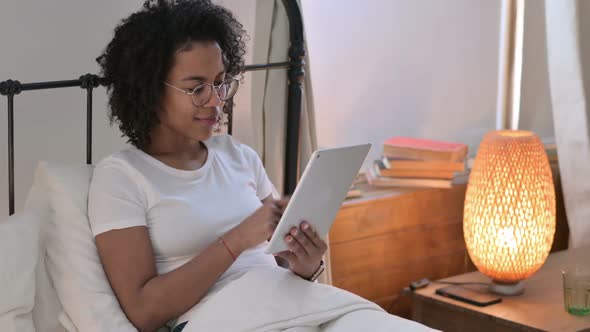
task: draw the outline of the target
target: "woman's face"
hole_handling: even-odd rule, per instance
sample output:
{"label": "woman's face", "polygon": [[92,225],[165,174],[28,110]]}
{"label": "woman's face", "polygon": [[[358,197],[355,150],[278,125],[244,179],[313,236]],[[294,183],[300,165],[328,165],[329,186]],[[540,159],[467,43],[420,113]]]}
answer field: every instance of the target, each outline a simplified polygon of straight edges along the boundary
{"label": "woman's face", "polygon": [[[202,106],[196,107],[191,97],[182,92],[165,84],[161,108],[158,114],[160,122],[159,126],[163,126],[164,131],[174,135],[176,139],[193,143],[206,140],[212,136],[215,127],[220,119],[222,113],[223,103],[215,92],[211,92],[211,96]],[[172,67],[165,82],[187,92],[191,92],[199,85],[205,83],[219,85],[225,78],[225,70],[222,58],[222,52],[217,42],[192,42],[175,53]]]}

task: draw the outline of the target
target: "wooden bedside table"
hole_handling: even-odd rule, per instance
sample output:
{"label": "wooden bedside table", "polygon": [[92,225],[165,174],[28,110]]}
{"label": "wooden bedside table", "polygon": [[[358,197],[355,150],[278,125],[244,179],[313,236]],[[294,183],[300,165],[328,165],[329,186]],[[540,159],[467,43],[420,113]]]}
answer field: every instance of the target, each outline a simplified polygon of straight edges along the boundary
{"label": "wooden bedside table", "polygon": [[[344,289],[370,300],[389,310],[393,301],[411,281],[427,277],[433,280],[472,271],[474,267],[468,258],[462,231],[463,202],[467,185],[458,185],[451,189],[376,189],[364,188],[364,197],[347,200],[342,206],[329,233],[331,273],[331,281],[334,286]],[[391,312],[409,319],[411,309],[410,298],[402,295],[396,302]]]}
{"label": "wooden bedside table", "polygon": [[[549,255],[548,259],[542,268],[534,275],[525,281],[525,287],[524,294],[512,297],[503,297],[501,303],[496,304],[485,307],[479,307],[437,295],[434,290],[448,285],[433,283],[427,287],[413,293],[413,304],[412,319],[428,326],[448,332],[459,331],[497,332],[502,331],[558,331],[562,332],[577,331],[590,331],[590,316],[580,317],[568,314],[564,309],[563,292],[561,269],[569,264],[576,262],[590,264],[590,246],[581,248],[558,252]],[[488,278],[477,271],[441,280],[452,282],[491,282]],[[469,287],[477,290],[477,285]]]}

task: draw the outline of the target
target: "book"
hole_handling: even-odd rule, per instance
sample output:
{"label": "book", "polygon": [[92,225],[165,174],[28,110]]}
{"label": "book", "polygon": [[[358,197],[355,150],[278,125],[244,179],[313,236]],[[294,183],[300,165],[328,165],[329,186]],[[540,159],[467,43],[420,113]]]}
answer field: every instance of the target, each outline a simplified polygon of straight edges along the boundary
{"label": "book", "polygon": [[425,178],[448,179],[452,179],[457,171],[447,170],[439,170],[417,169],[395,169],[387,168],[383,160],[376,160],[374,163],[375,170],[377,175],[384,177],[411,178]]}
{"label": "book", "polygon": [[453,184],[453,180],[447,179],[432,179],[410,178],[399,178],[383,177],[376,174],[375,167],[370,167],[366,173],[367,180],[370,185],[378,187],[412,187],[435,188],[452,188]]}
{"label": "book", "polygon": [[347,192],[346,199],[355,198],[361,197],[363,193],[362,192],[360,189],[352,188]]}
{"label": "book", "polygon": [[448,171],[457,172],[465,170],[465,161],[434,161],[414,160],[408,159],[390,158],[383,156],[382,160],[385,168],[392,170],[398,170],[435,171]]}
{"label": "book", "polygon": [[417,160],[462,161],[466,157],[468,150],[468,146],[462,143],[458,143],[415,138],[405,137],[393,137],[383,142],[383,155],[390,158],[412,159]]}

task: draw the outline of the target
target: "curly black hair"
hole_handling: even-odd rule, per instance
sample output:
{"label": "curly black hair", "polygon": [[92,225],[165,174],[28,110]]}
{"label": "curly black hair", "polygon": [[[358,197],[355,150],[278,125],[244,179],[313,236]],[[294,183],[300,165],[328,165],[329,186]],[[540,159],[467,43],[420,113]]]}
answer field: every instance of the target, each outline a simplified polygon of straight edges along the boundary
{"label": "curly black hair", "polygon": [[163,88],[162,84],[171,68],[175,51],[190,42],[215,41],[220,45],[226,72],[231,76],[238,75],[244,64],[245,44],[246,34],[244,28],[227,9],[214,4],[209,0],[153,0],[145,2],[142,9],[122,21],[115,29],[113,38],[104,51],[96,60],[101,68],[101,73],[108,92],[111,125],[116,122],[124,136],[128,137],[128,142],[141,149],[146,148],[150,143],[150,132],[158,122],[156,111],[163,95]]}

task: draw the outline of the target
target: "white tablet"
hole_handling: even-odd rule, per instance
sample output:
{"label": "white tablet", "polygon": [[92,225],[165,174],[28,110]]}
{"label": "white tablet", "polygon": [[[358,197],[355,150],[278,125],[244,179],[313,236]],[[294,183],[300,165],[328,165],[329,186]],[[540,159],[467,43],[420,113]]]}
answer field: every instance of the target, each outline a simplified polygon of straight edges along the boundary
{"label": "white tablet", "polygon": [[296,187],[271,239],[266,253],[277,253],[288,249],[284,239],[293,227],[299,227],[302,221],[308,221],[323,239],[326,236],[341,205],[354,179],[363,163],[372,144],[359,145],[325,149],[321,149],[314,152],[305,169],[299,182]]}

